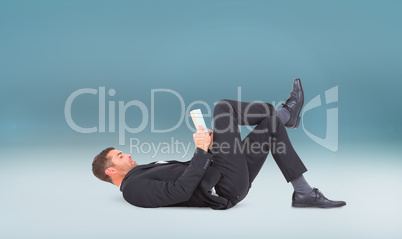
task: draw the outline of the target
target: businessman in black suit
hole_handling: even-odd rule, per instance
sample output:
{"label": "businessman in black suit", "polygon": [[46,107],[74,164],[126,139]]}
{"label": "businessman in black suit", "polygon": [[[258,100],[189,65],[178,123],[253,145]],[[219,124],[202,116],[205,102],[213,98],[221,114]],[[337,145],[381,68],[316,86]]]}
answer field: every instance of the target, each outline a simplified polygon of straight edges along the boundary
{"label": "businessman in black suit", "polygon": [[[95,157],[92,166],[94,175],[104,181],[109,182],[119,187],[123,194],[124,199],[132,205],[149,208],[169,206],[182,206],[209,207],[215,209],[228,209],[234,206],[246,197],[253,182],[264,163],[270,150],[286,181],[291,182],[294,189],[291,206],[296,207],[309,207],[330,208],[344,206],[346,202],[329,200],[316,188],[311,188],[304,178],[303,174],[307,169],[293,148],[287,134],[285,127],[297,129],[300,119],[299,115],[304,102],[304,94],[300,79],[296,79],[289,97],[280,109],[276,111],[272,104],[255,102],[243,102],[226,99],[220,100],[214,108],[214,130],[209,130],[209,135],[201,126],[193,136],[196,147],[192,160],[186,162],[172,161],[156,162],[139,166],[129,155],[113,148],[107,148]],[[238,125],[255,125],[254,129],[242,140],[240,136]]]}

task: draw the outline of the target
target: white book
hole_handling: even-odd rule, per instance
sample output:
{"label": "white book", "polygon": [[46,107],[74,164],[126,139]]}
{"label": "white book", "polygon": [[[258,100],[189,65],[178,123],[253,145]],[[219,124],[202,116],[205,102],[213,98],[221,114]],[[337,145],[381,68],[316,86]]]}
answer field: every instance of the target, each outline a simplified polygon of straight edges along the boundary
{"label": "white book", "polygon": [[204,130],[208,133],[209,136],[208,128],[206,126],[202,113],[200,109],[197,109],[190,111],[190,113],[191,116],[197,131],[199,125],[203,126]]}

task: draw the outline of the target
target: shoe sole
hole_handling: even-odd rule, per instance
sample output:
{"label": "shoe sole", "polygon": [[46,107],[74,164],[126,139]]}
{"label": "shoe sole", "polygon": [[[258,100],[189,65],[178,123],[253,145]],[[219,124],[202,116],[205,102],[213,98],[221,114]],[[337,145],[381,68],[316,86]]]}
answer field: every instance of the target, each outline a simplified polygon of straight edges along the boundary
{"label": "shoe sole", "polygon": [[[294,128],[298,128],[300,121],[301,117],[299,115],[296,122],[296,123],[294,127]],[[300,115],[300,112],[299,113]]]}
{"label": "shoe sole", "polygon": [[298,116],[296,120],[296,121],[293,126],[289,126],[285,125],[286,126],[289,128],[298,128],[300,121],[301,120],[300,113],[303,107],[304,103],[304,91],[303,87],[301,83],[301,81],[299,78],[300,84],[300,85],[302,92],[303,96],[303,100],[301,105],[302,105],[299,111],[298,112],[297,116],[298,114]]}
{"label": "shoe sole", "polygon": [[308,204],[296,203],[292,203],[292,207],[303,208],[315,207],[320,208],[333,208],[345,206],[346,204],[339,205],[335,206],[325,205],[318,205]]}

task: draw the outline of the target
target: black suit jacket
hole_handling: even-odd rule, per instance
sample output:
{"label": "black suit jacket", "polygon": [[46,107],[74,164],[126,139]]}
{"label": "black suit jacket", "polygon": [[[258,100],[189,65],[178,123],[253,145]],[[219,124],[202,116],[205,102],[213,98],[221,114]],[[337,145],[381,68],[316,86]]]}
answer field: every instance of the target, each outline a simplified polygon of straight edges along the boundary
{"label": "black suit jacket", "polygon": [[166,161],[169,163],[161,164],[152,163],[144,165],[138,165],[128,172],[122,182],[120,188],[126,201],[133,205],[141,207],[151,208],[167,206],[183,206],[210,207],[214,209],[227,209],[233,207],[232,203],[226,198],[219,196],[211,195],[211,190],[220,179],[221,175],[219,170],[213,166],[212,154],[197,147],[191,160],[186,162],[172,161]]}

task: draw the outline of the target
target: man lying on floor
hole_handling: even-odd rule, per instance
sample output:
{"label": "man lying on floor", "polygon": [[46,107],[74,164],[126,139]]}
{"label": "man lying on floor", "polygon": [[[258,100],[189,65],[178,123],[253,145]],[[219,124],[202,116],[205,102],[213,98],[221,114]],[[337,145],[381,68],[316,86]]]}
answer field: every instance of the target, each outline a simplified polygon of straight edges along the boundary
{"label": "man lying on floor", "polygon": [[[230,209],[245,198],[248,193],[252,183],[263,165],[270,151],[287,182],[291,182],[294,189],[292,200],[292,207],[312,207],[327,208],[340,207],[347,204],[343,201],[333,201],[328,199],[316,188],[311,188],[303,176],[307,169],[293,148],[285,128],[297,128],[300,121],[300,114],[304,101],[304,94],[300,79],[295,79],[291,93],[281,109],[277,110],[269,103],[251,102],[246,102],[224,99],[219,101],[214,108],[214,129],[207,132],[201,127],[193,135],[196,148],[193,158],[188,162],[170,161],[160,161],[148,164],[138,165],[131,156],[111,147],[104,150],[95,157],[92,164],[92,169],[95,176],[102,180],[113,184],[120,188],[126,201],[135,206],[150,208],[169,206],[209,207],[213,209]],[[254,129],[242,141],[238,125],[255,125]]]}

